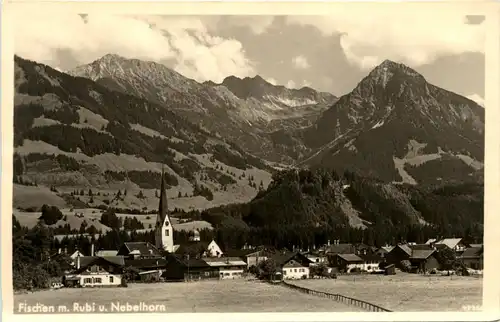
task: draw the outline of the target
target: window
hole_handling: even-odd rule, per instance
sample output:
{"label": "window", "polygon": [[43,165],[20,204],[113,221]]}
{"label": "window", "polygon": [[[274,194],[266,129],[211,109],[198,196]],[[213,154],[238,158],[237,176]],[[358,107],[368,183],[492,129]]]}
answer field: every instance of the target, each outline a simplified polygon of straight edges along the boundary
{"label": "window", "polygon": [[115,277],[111,276],[109,278],[110,283],[113,283],[114,282],[114,278]]}
{"label": "window", "polygon": [[85,284],[90,283],[92,283],[92,279],[90,278],[85,278],[84,281]]}
{"label": "window", "polygon": [[94,283],[101,284],[102,283],[102,279],[100,278],[95,278],[94,281]]}
{"label": "window", "polygon": [[210,273],[211,272],[208,271],[204,272],[204,275],[207,277],[211,276],[210,275]]}
{"label": "window", "polygon": [[168,238],[169,234],[169,230],[165,230],[165,236],[167,236]]}

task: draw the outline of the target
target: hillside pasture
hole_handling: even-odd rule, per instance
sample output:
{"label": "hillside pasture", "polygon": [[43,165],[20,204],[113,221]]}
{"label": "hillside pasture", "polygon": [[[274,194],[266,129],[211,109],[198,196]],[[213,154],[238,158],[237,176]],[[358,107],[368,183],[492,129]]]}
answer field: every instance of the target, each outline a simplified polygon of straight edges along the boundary
{"label": "hillside pasture", "polygon": [[[69,224],[72,229],[79,229],[83,221],[86,221],[88,227],[92,225],[103,232],[109,231],[111,229],[99,222],[102,214],[102,210],[93,208],[81,209],[72,209],[65,208],[61,209],[63,216],[66,216],[66,221],[62,220],[58,221],[56,224],[49,226],[55,228],[61,225]],[[21,211],[17,209],[13,209],[13,214],[17,219],[21,225],[30,228],[34,227],[38,223],[38,219],[41,215],[41,212],[29,212]],[[205,221],[198,221],[184,222],[180,223],[178,218],[172,217],[171,219],[174,230],[185,230],[189,231],[195,229],[205,229],[203,228],[213,229],[212,225]],[[156,220],[156,214],[144,214],[138,215],[134,214],[116,213],[117,217],[124,219],[127,217],[131,218],[135,218],[143,223],[145,230],[148,230],[150,225],[154,227]]]}
{"label": "hillside pasture", "polygon": [[154,304],[165,304],[168,313],[180,313],[209,312],[213,313],[232,312],[252,313],[265,312],[336,312],[357,311],[359,309],[327,299],[296,292],[286,288],[261,282],[242,280],[223,280],[219,281],[204,281],[185,283],[129,284],[128,288],[93,288],[75,289],[71,288],[14,295],[14,310],[16,314],[19,303],[25,302],[29,305],[40,303],[46,305],[66,305],[69,309],[75,303],[93,303],[109,306],[113,302],[136,304],[143,302],[149,305]]}
{"label": "hillside pasture", "polygon": [[482,285],[483,279],[477,277],[445,276],[409,274],[398,272],[398,274],[390,276],[380,275],[340,275],[338,279],[326,280],[319,280],[313,279],[288,282],[299,286],[320,291],[338,294],[369,302],[393,311],[462,311],[465,305],[482,305]]}

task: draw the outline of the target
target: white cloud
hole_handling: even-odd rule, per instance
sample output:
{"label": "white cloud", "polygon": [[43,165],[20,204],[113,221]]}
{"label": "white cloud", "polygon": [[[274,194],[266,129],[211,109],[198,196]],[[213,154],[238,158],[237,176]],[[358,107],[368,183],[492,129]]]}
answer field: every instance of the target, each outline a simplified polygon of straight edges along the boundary
{"label": "white cloud", "polygon": [[404,8],[397,6],[390,8],[386,6],[376,9],[372,6],[364,8],[357,7],[356,12],[340,8],[331,15],[327,16],[290,16],[286,18],[287,23],[294,24],[315,26],[326,35],[341,34],[341,45],[348,60],[364,69],[370,69],[384,60],[389,59],[409,64],[413,67],[432,62],[438,56],[452,54],[458,54],[470,51],[484,53],[485,48],[485,29],[483,25],[469,25],[464,23],[464,18],[467,12],[460,8],[452,9],[448,7],[444,11],[440,9],[429,11],[427,6],[423,11],[413,6]]}
{"label": "white cloud", "polygon": [[290,89],[299,89],[303,87],[310,86],[311,86],[311,83],[305,80],[304,80],[300,83],[296,83],[295,81],[291,80],[289,80],[285,86],[286,87]]}
{"label": "white cloud", "polygon": [[227,39],[211,35],[206,26],[208,22],[196,17],[180,16],[160,16],[134,17],[130,16],[92,15],[87,16],[86,23],[76,15],[66,15],[48,16],[23,11],[16,17],[14,30],[16,54],[29,59],[55,66],[59,65],[57,50],[69,50],[75,59],[81,64],[86,64],[109,53],[119,54],[124,57],[157,61],[173,59],[176,63],[176,69],[187,76],[200,81],[209,80],[219,82],[229,75],[243,77],[255,74],[251,61],[247,58],[240,42],[233,39]]}
{"label": "white cloud", "polygon": [[271,84],[274,85],[278,84],[277,83],[276,79],[272,78],[267,78],[266,81]]}
{"label": "white cloud", "polygon": [[293,63],[295,68],[302,69],[306,69],[310,67],[310,66],[306,57],[302,55],[298,55],[300,56],[297,56],[292,59],[292,63]]}
{"label": "white cloud", "polygon": [[467,98],[475,102],[481,106],[483,107],[485,106],[484,103],[485,103],[484,98],[477,94],[471,94],[473,95],[468,95]]}

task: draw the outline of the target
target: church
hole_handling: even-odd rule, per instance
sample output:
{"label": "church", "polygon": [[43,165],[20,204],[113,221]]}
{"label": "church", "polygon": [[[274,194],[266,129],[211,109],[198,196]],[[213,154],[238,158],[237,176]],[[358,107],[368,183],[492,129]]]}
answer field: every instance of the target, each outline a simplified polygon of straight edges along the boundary
{"label": "church", "polygon": [[155,241],[157,249],[166,251],[173,254],[178,246],[174,245],[173,234],[173,227],[169,216],[167,196],[166,195],[165,178],[163,168],[162,170],[161,183],[160,194],[159,207],[159,211],[157,217],[155,228]]}
{"label": "church", "polygon": [[169,215],[168,204],[166,193],[166,188],[163,169],[162,174],[160,192],[159,209],[155,226],[155,245],[158,250],[166,252],[170,254],[185,255],[189,255],[197,257],[221,257],[224,253],[213,239],[211,242],[201,242],[199,233],[195,228],[191,233],[190,241],[181,245],[175,245],[173,237],[174,231],[171,219]]}

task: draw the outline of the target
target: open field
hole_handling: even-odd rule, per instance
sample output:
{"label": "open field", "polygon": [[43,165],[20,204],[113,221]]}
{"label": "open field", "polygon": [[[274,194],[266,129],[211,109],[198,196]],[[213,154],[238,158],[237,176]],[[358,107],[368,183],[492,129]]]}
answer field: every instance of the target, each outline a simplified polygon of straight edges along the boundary
{"label": "open field", "polygon": [[431,275],[425,276],[414,274],[399,273],[391,276],[377,275],[340,276],[335,280],[301,280],[288,282],[302,287],[330,293],[334,293],[366,301],[393,311],[458,311],[463,310],[463,306],[470,305],[482,305],[482,278],[474,277],[446,276],[439,276]]}
{"label": "open field", "polygon": [[73,303],[96,303],[96,305],[108,305],[112,302],[119,301],[123,303],[137,304],[143,302],[149,305],[154,304],[164,304],[169,313],[213,312],[330,312],[355,311],[360,310],[328,299],[313,296],[294,291],[281,286],[274,286],[263,282],[243,280],[223,280],[221,281],[205,281],[186,283],[131,284],[126,288],[108,288],[62,289],[56,290],[14,295],[14,313],[18,312],[19,303],[26,303],[32,305],[39,303],[46,305],[65,305],[72,308]]}

